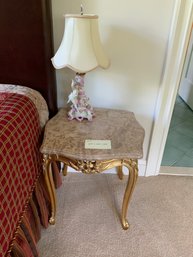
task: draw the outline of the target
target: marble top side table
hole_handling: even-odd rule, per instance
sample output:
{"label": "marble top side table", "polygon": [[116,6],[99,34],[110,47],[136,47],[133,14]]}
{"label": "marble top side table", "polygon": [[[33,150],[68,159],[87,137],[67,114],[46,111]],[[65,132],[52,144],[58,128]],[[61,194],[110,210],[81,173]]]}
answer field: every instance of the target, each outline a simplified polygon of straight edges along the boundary
{"label": "marble top side table", "polygon": [[[51,163],[58,161],[64,163],[63,175],[66,175],[68,166],[87,174],[98,173],[117,166],[117,172],[120,179],[123,177],[122,168],[125,165],[129,171],[128,181],[123,199],[121,219],[123,228],[128,230],[129,224],[126,218],[128,206],[132,193],[134,189],[138,174],[138,159],[142,158],[143,152],[144,129],[140,126],[132,112],[119,110],[94,108],[96,116],[92,121],[83,120],[81,123],[76,120],[69,121],[67,118],[67,109],[61,109],[56,116],[49,120],[45,128],[44,139],[40,150],[43,155],[44,176],[49,192],[51,203],[51,216],[49,220],[51,224],[55,224],[56,204],[55,188],[54,186],[52,174]],[[85,141],[88,140],[89,144],[85,146]]]}

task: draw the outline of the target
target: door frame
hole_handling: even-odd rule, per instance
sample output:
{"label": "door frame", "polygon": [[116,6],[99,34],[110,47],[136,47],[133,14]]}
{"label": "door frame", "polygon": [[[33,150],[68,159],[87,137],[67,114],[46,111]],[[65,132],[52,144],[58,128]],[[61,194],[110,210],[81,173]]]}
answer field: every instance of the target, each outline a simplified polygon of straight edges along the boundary
{"label": "door frame", "polygon": [[[192,78],[190,79],[188,76],[189,71],[191,72],[193,68],[193,26],[192,26],[189,39],[187,51],[183,68],[182,75],[178,91],[179,96],[183,99],[186,104],[193,110],[193,93],[192,89],[193,83],[193,73],[191,73]],[[191,70],[188,69],[191,68]],[[192,65],[191,63],[192,61]]]}
{"label": "door frame", "polygon": [[159,173],[164,150],[171,119],[174,106],[178,90],[181,76],[187,48],[191,29],[193,20],[193,0],[176,0],[175,3],[169,38],[168,43],[167,54],[164,67],[163,75],[161,83],[155,111],[154,119],[154,123],[148,156],[145,176],[149,176],[158,175]]}

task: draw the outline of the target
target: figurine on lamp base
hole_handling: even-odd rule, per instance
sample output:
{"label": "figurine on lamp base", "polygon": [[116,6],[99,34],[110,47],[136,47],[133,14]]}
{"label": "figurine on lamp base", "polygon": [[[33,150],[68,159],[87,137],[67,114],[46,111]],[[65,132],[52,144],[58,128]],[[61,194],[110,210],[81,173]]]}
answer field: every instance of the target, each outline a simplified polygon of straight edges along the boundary
{"label": "figurine on lamp base", "polygon": [[84,119],[91,121],[94,115],[94,112],[92,107],[89,103],[89,99],[86,95],[84,89],[84,76],[85,74],[76,73],[75,79],[73,80],[72,81],[71,88],[72,86],[72,92],[69,96],[68,98],[68,102],[72,102],[71,109],[68,113],[68,118],[69,120],[76,119],[79,121],[81,121]]}

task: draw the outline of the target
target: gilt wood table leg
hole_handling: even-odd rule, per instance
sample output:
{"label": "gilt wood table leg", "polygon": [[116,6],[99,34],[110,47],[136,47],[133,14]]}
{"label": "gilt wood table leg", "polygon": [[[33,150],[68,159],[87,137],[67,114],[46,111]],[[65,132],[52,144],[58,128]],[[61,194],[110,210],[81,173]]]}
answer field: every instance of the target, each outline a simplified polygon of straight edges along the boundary
{"label": "gilt wood table leg", "polygon": [[117,174],[120,180],[122,180],[123,179],[123,175],[122,166],[118,166],[117,169]]}
{"label": "gilt wood table leg", "polygon": [[43,157],[43,168],[44,176],[45,180],[49,195],[51,203],[51,215],[49,219],[49,223],[51,224],[55,224],[56,206],[56,201],[55,188],[53,179],[51,163],[51,158],[50,160],[49,155],[44,154]]}
{"label": "gilt wood table leg", "polygon": [[138,174],[138,165],[137,160],[133,160],[132,159],[128,160],[124,160],[123,165],[127,167],[129,171],[128,182],[126,187],[124,196],[123,200],[122,209],[122,225],[125,230],[129,228],[129,224],[126,218],[128,207],[129,202],[131,198],[135,185],[137,180]]}
{"label": "gilt wood table leg", "polygon": [[67,175],[67,171],[68,167],[66,164],[62,164],[64,165],[62,169],[63,176],[66,176]]}

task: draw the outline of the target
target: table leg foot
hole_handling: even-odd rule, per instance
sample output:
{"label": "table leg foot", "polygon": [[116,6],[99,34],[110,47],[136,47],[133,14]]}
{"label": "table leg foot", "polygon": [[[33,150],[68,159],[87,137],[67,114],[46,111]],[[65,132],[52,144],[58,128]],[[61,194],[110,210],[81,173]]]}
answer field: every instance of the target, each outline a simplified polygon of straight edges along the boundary
{"label": "table leg foot", "polygon": [[128,182],[126,187],[124,196],[123,200],[122,209],[122,225],[124,229],[128,229],[129,228],[129,224],[126,218],[127,214],[128,206],[130,200],[136,183],[138,175],[138,169],[137,160],[129,159],[131,160],[124,160],[124,161],[123,165],[127,167],[129,171],[129,173]]}
{"label": "table leg foot", "polygon": [[122,226],[124,230],[127,230],[129,227],[130,226],[127,220],[128,219],[122,219]]}
{"label": "table leg foot", "polygon": [[51,216],[49,220],[49,223],[52,225],[56,224],[55,223],[55,218]]}

